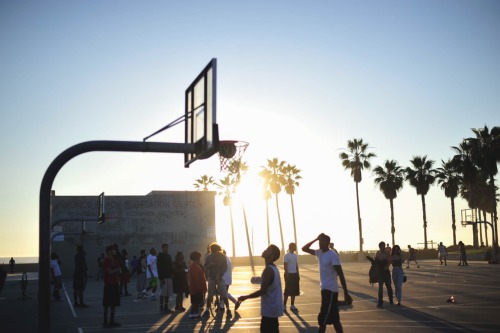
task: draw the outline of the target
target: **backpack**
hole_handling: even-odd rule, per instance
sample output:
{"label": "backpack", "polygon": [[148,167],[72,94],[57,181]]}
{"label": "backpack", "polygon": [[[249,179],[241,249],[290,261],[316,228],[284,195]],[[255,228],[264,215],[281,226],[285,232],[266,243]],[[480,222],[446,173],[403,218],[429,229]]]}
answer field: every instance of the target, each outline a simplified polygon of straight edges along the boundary
{"label": "backpack", "polygon": [[378,280],[378,276],[379,268],[376,260],[372,259],[374,258],[367,257],[370,261],[371,262],[371,266],[369,270],[369,282],[373,287],[373,284],[375,284],[379,282]]}

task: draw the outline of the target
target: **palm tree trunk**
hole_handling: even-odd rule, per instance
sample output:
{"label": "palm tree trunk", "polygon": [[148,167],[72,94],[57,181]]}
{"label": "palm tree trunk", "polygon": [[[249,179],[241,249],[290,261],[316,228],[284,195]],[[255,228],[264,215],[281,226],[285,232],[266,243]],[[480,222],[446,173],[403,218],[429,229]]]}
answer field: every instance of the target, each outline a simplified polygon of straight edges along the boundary
{"label": "palm tree trunk", "polygon": [[[483,239],[483,235],[482,228],[483,230],[481,223],[478,223],[479,233],[479,246],[483,245],[484,244]],[[479,218],[478,221],[482,220],[481,219],[481,210],[478,209],[477,212]]]}
{"label": "palm tree trunk", "polygon": [[295,243],[296,245],[298,244],[297,240],[296,223],[295,219],[294,206],[293,197],[294,196],[290,195],[291,202],[292,216],[293,220],[294,236]]}
{"label": "palm tree trunk", "polygon": [[246,211],[244,206],[242,202],[242,207],[244,219],[246,235],[247,239],[247,243],[249,256],[251,266],[253,274],[255,275],[255,270],[253,256],[251,246],[247,220]]}
{"label": "palm tree trunk", "polygon": [[393,247],[396,243],[395,242],[395,234],[394,217],[394,212],[393,199],[390,199],[390,203],[391,217],[391,227],[392,241],[392,245]]}
{"label": "palm tree trunk", "polygon": [[268,201],[266,198],[266,213],[267,231],[267,236],[268,242],[267,246],[269,246],[271,244],[270,239],[270,229],[269,212],[269,208]]}
{"label": "palm tree trunk", "polygon": [[455,246],[457,245],[456,240],[456,224],[455,209],[454,198],[452,197],[450,198],[451,202],[451,206],[452,220],[453,241],[453,245]]}
{"label": "palm tree trunk", "polygon": [[282,246],[281,250],[282,252],[280,253],[285,253],[284,241],[282,228],[282,224],[280,214],[278,199],[278,193],[275,194],[277,213],[278,219],[280,231],[281,241]]}
{"label": "palm tree trunk", "polygon": [[234,225],[232,209],[232,205],[229,205],[230,213],[231,232],[232,238],[232,255],[233,259],[234,259],[236,255],[235,248],[235,242]]}
{"label": "palm tree trunk", "polygon": [[426,228],[427,228],[426,214],[425,195],[421,194],[422,207],[423,211],[423,218],[424,236],[424,249],[428,249],[427,242],[427,232]]}
{"label": "palm tree trunk", "polygon": [[494,190],[493,191],[493,195],[492,199],[493,201],[493,214],[492,223],[494,226],[494,243],[493,245],[494,249],[493,253],[495,258],[493,259],[499,259],[497,258],[498,254],[498,231],[497,220],[498,218],[497,213],[496,192],[495,184],[493,176],[490,176],[490,184]]}
{"label": "palm tree trunk", "polygon": [[[488,231],[488,226],[485,222],[484,224],[484,230],[486,246],[487,248],[489,245],[488,234],[487,229]],[[486,223],[487,217],[486,211],[484,211],[483,209],[483,219]]]}
{"label": "palm tree trunk", "polygon": [[356,186],[356,190],[357,208],[358,219],[359,235],[359,241],[360,253],[363,253],[363,245],[362,228],[362,224],[360,214],[359,194],[358,191],[358,182],[355,182]]}

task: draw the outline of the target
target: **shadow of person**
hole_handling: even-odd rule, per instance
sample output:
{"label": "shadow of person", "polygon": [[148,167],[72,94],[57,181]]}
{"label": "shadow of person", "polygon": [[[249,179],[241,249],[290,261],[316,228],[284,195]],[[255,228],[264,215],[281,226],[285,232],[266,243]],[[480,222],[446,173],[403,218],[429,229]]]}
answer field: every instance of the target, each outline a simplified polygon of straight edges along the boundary
{"label": "shadow of person", "polygon": [[[302,318],[298,312],[293,312],[291,313],[285,310],[284,314],[292,323],[296,328],[298,333],[299,332],[306,332],[311,331],[312,327],[307,321]],[[298,320],[294,319],[295,316]]]}

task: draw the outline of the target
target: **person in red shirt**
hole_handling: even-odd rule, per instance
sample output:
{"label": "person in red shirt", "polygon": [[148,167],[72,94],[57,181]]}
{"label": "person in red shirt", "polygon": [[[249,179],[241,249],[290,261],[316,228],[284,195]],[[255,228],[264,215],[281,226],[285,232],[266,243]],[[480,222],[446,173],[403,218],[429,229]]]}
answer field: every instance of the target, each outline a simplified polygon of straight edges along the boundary
{"label": "person in red shirt", "polygon": [[[115,307],[120,305],[120,280],[122,272],[120,263],[116,258],[116,250],[113,244],[106,247],[106,256],[103,261],[104,284],[103,299],[104,315],[103,328],[122,326],[114,320],[115,311]],[[108,311],[110,315],[108,322]]]}
{"label": "person in red shirt", "polygon": [[189,317],[190,319],[200,318],[199,307],[203,302],[203,295],[207,290],[206,279],[204,271],[200,263],[201,257],[201,252],[195,251],[190,254],[190,258],[192,262],[189,268],[188,273],[188,280],[190,297],[192,306],[191,307],[191,311]]}

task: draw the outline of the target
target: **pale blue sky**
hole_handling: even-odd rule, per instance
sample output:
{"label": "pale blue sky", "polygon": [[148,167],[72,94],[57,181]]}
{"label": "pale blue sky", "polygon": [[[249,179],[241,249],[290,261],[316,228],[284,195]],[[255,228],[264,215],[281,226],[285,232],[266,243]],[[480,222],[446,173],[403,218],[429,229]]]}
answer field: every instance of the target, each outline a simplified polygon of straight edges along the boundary
{"label": "pale blue sky", "polygon": [[[378,156],[372,161],[373,167],[394,158],[404,167],[414,155],[427,155],[437,163],[454,155],[450,147],[473,134],[469,128],[500,125],[500,3],[496,1],[449,1],[146,1],[21,1],[0,1],[0,151],[2,158],[0,196],[0,257],[38,255],[38,203],[41,180],[50,162],[67,147],[89,140],[140,140],[184,113],[184,90],[213,56],[218,59],[218,122],[222,139],[237,139],[251,142],[245,157],[253,176],[269,158],[278,157],[298,166],[304,178],[294,198],[299,230],[299,246],[323,231],[330,234],[339,250],[357,250],[358,238],[354,183],[337,158],[348,139],[363,138]],[[73,159],[60,171],[53,188],[58,195],[144,195],[153,190],[190,190],[195,179],[206,173],[219,179],[217,156],[184,169],[182,155],[118,153],[89,153]],[[390,241],[389,205],[367,171],[359,188],[365,248],[375,248],[380,240]],[[396,241],[403,247],[423,242],[421,203],[413,188],[406,185],[395,201]],[[440,188],[432,187],[427,198],[428,239],[452,244],[450,205]],[[254,202],[245,201],[253,227],[259,231],[265,224],[264,203],[258,196]],[[292,240],[289,197],[280,196],[286,243]],[[153,139],[182,143],[183,125]],[[217,222],[220,231],[228,228],[228,211],[217,202]],[[459,238],[471,244],[471,229],[457,228]],[[273,214],[273,242],[279,242],[276,218]],[[230,241],[219,234],[222,245],[230,249]],[[467,205],[458,199],[456,214]],[[235,219],[241,229],[241,217],[236,213]],[[257,253],[264,246],[256,240]]]}

